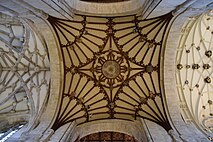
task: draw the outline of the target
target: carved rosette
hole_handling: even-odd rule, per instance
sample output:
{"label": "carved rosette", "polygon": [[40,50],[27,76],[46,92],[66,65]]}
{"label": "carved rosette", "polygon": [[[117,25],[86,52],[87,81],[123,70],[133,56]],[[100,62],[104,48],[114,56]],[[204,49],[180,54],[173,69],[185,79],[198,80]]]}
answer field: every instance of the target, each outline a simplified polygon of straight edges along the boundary
{"label": "carved rosette", "polygon": [[113,51],[109,51],[102,54],[98,57],[97,58],[93,66],[94,70],[93,74],[95,79],[99,81],[100,83],[106,87],[108,87],[113,88],[111,87],[116,87],[122,84],[123,81],[128,77],[129,73],[129,66],[128,62],[119,52]]}

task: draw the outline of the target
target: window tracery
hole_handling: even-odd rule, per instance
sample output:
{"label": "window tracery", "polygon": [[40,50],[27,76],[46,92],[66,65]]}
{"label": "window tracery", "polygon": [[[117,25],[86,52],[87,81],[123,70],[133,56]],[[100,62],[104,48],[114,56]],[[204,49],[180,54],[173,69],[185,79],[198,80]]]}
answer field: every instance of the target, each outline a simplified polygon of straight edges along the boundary
{"label": "window tracery", "polygon": [[1,132],[0,135],[0,142],[4,142],[15,133],[24,126],[23,124],[19,124],[17,125],[12,127],[8,130],[4,132]]}

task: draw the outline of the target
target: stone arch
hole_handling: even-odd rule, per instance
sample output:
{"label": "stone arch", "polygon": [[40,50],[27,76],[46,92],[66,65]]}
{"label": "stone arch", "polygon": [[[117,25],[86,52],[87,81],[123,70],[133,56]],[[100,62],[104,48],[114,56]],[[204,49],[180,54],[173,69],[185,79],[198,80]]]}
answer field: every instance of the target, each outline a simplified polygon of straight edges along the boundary
{"label": "stone arch", "polygon": [[[40,109],[36,113],[32,113],[32,116],[29,117],[29,122],[27,126],[22,128],[14,135],[9,139],[11,140],[16,139],[20,137],[21,136],[22,138],[20,139],[25,140],[30,139],[31,136],[34,135],[35,139],[39,139],[43,134],[51,125],[51,123],[54,119],[54,116],[56,112],[57,114],[58,103],[60,100],[60,94],[61,82],[63,75],[60,70],[63,68],[61,62],[60,51],[58,51],[58,44],[56,39],[55,41],[54,33],[48,23],[45,19],[47,15],[43,13],[41,13],[37,15],[31,13],[31,15],[24,15],[27,17],[23,17],[19,18],[29,30],[35,34],[37,39],[41,41],[40,42],[36,44],[42,45],[47,48],[48,52],[45,56],[48,56],[50,62],[51,62],[49,67],[51,72],[50,74],[50,78],[51,78],[50,82],[48,81],[49,86],[49,90],[47,91],[48,95],[42,98],[44,102],[40,105]],[[29,42],[30,38],[25,41]],[[25,44],[26,48],[29,46]]]}
{"label": "stone arch", "polygon": [[115,120],[99,120],[101,121],[93,122],[89,122],[75,127],[69,137],[70,141],[75,141],[75,139],[84,137],[91,134],[105,131],[109,131],[123,133],[132,136],[139,141],[147,142],[148,140],[142,125],[138,120],[133,122],[133,121]]}
{"label": "stone arch", "polygon": [[[33,119],[33,124],[29,130],[27,131],[29,132],[33,135],[34,133],[38,133],[38,137],[42,137],[43,133],[51,126],[52,121],[54,121],[55,115],[56,114],[58,109],[58,105],[60,101],[62,80],[63,78],[63,72],[62,74],[61,70],[63,67],[61,63],[61,55],[59,50],[58,49],[59,46],[56,39],[51,27],[46,19],[49,16],[43,13],[39,13],[41,14],[39,16],[35,15],[32,17],[35,17],[29,20],[26,20],[26,23],[30,25],[35,32],[39,33],[41,37],[46,45],[48,49],[48,54],[50,62],[51,78],[49,94],[50,94],[46,101],[47,101],[43,106],[43,110],[38,114],[36,119],[34,121]],[[23,136],[23,139],[28,139],[29,137],[27,138]]]}

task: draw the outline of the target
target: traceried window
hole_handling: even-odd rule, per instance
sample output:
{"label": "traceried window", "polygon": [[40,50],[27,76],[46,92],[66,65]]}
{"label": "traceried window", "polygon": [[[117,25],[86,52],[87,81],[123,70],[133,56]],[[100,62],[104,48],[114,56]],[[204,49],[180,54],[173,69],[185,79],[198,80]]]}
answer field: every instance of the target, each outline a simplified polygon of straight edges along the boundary
{"label": "traceried window", "polygon": [[20,129],[25,125],[21,124],[19,125],[17,125],[11,128],[7,131],[3,132],[0,132],[0,142],[4,142],[5,141]]}

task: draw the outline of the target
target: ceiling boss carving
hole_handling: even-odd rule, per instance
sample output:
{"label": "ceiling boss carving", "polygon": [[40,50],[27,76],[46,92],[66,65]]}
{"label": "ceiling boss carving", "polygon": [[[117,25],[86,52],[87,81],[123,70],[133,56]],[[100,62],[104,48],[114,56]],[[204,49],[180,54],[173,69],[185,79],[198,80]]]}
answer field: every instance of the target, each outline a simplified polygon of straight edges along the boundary
{"label": "ceiling boss carving", "polygon": [[101,56],[96,59],[98,60],[94,62],[94,76],[100,83],[106,87],[111,87],[111,89],[112,89],[117,86],[121,85],[121,84],[127,77],[129,73],[129,68],[127,60],[120,54],[113,51],[108,51],[110,52],[107,52]]}
{"label": "ceiling boss carving", "polygon": [[51,24],[55,32],[60,44],[63,57],[64,69],[64,90],[60,109],[58,115],[52,129],[56,129],[65,124],[75,120],[79,124],[91,121],[106,119],[114,119],[133,120],[140,117],[150,120],[162,126],[167,130],[172,129],[168,121],[165,110],[163,106],[162,94],[160,88],[160,55],[162,48],[163,36],[172,17],[171,13],[159,17],[142,20],[139,16],[134,15],[119,17],[97,17],[78,15],[72,20],[59,19],[51,16],[47,19]]}
{"label": "ceiling boss carving", "polygon": [[[103,64],[102,69],[102,73],[105,77],[109,79],[113,79],[117,77],[120,73],[120,65],[115,61],[107,61]],[[112,85],[114,84],[109,84]]]}

